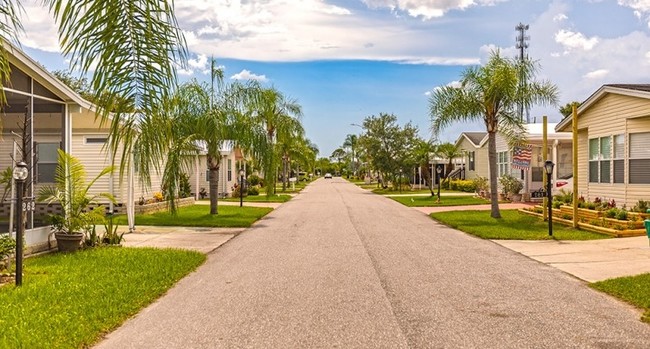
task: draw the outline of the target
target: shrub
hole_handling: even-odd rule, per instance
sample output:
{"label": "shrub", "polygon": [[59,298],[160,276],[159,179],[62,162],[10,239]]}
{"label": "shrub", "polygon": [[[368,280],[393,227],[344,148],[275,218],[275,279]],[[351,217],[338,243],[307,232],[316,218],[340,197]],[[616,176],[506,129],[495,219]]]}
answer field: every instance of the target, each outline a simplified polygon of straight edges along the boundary
{"label": "shrub", "polygon": [[476,191],[477,189],[475,181],[471,180],[453,180],[450,182],[450,186],[451,190],[466,192],[467,192],[471,193]]}
{"label": "shrub", "polygon": [[618,212],[616,214],[616,219],[621,220],[627,220],[628,214],[627,216],[627,211],[624,209],[618,209]]}
{"label": "shrub", "polygon": [[205,188],[201,187],[203,188],[200,188],[199,195],[200,195],[200,199],[204,199],[206,198],[208,194]]}
{"label": "shrub", "polygon": [[567,204],[571,204],[573,200],[573,193],[569,191],[565,191],[564,189],[561,189],[558,194],[555,195],[555,199],[563,203]]}
{"label": "shrub", "polygon": [[161,192],[157,192],[153,194],[154,203],[155,202],[162,202],[164,199],[163,194]]}
{"label": "shrub", "polygon": [[647,211],[650,207],[650,201],[641,200],[640,199],[634,207],[633,206],[633,211],[636,212],[642,213],[646,213]]}
{"label": "shrub", "polygon": [[252,174],[249,177],[248,175],[247,182],[249,187],[256,186],[261,185],[259,186],[263,186],[262,184],[262,180],[258,175]]}
{"label": "shrub", "polygon": [[179,181],[179,197],[182,198],[186,198],[191,196],[191,187],[189,179],[189,175],[185,173],[181,173]]}
{"label": "shrub", "polygon": [[0,234],[0,260],[1,260],[15,252],[15,246],[16,248],[15,240],[8,234]]}
{"label": "shrub", "polygon": [[256,186],[250,186],[249,188],[248,186],[247,194],[252,196],[256,196],[259,195],[259,188]]}
{"label": "shrub", "polygon": [[584,205],[584,207],[591,210],[595,210],[597,205],[595,204],[597,203],[591,202],[585,202]]}
{"label": "shrub", "polygon": [[516,178],[510,175],[504,175],[499,178],[499,182],[502,187],[504,194],[519,194],[523,187],[523,183]]}
{"label": "shrub", "polygon": [[561,207],[562,203],[561,201],[554,200],[552,203],[552,207],[555,209],[559,209]]}
{"label": "shrub", "polygon": [[[240,187],[238,186],[234,188],[231,195],[234,198],[239,198],[240,196]],[[249,194],[245,193],[244,194],[243,196],[245,197]]]}
{"label": "shrub", "polygon": [[479,176],[471,180],[473,183],[477,192],[480,191],[488,191],[489,187],[489,182],[487,178]]}
{"label": "shrub", "polygon": [[611,208],[605,212],[605,217],[610,218],[615,218],[617,216],[618,210],[614,208]]}

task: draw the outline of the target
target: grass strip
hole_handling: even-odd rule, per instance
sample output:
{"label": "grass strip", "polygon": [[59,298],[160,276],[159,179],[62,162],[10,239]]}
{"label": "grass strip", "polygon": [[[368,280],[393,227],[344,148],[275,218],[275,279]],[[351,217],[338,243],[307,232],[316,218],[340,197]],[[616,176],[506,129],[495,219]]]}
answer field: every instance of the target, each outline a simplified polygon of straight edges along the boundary
{"label": "grass strip", "polygon": [[448,226],[476,236],[485,239],[524,240],[591,240],[612,238],[606,235],[575,229],[559,224],[553,224],[553,237],[548,236],[548,223],[537,217],[519,213],[517,210],[500,210],[502,218],[498,219],[490,217],[490,210],[465,210],[461,211],[453,211],[432,213],[430,216],[434,219]]}
{"label": "grass strip", "polygon": [[[218,215],[211,215],[209,205],[193,205],[179,208],[175,216],[167,211],[148,214],[140,214],[135,216],[135,225],[172,226],[205,227],[249,227],[256,221],[260,219],[273,210],[272,208],[264,207],[245,207],[223,205],[218,207]],[[119,215],[115,217],[114,222],[121,225],[127,225],[127,215]]]}
{"label": "grass strip", "polygon": [[2,331],[0,338],[0,348],[72,348],[87,347],[98,341],[102,335],[114,329],[163,294],[179,280],[202,264],[206,257],[198,252],[167,249],[104,247],[85,250],[68,254],[57,253],[25,259],[24,285],[18,288],[8,284],[0,288],[0,327]]}
{"label": "grass strip", "polygon": [[467,196],[441,196],[441,200],[437,203],[438,197],[436,196],[391,196],[390,198],[408,207],[429,207],[452,206],[478,205],[483,204],[489,204],[489,201],[479,197]]}
{"label": "grass strip", "polygon": [[650,273],[638,275],[637,276],[623,277],[606,280],[590,284],[591,287],[616,297],[644,310],[641,320],[650,323]]}
{"label": "grass strip", "polygon": [[[290,195],[282,194],[278,194],[267,197],[263,192],[259,195],[253,195],[245,196],[243,199],[244,202],[262,202],[283,203],[289,201],[293,197]],[[219,199],[219,201],[237,202],[241,201],[239,197],[233,197],[229,198]]]}

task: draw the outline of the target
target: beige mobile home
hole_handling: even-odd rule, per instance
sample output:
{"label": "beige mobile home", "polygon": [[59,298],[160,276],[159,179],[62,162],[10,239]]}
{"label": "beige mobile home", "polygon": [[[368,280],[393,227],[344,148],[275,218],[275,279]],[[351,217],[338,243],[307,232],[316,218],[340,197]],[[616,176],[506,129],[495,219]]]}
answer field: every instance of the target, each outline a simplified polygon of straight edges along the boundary
{"label": "beige mobile home", "polygon": [[[633,207],[639,200],[650,200],[650,84],[612,84],[604,85],[591,95],[577,110],[578,168],[578,193],[590,202],[598,198],[605,200],[614,199],[619,206]],[[556,130],[560,132],[572,132],[572,116],[568,116],[557,125]]]}

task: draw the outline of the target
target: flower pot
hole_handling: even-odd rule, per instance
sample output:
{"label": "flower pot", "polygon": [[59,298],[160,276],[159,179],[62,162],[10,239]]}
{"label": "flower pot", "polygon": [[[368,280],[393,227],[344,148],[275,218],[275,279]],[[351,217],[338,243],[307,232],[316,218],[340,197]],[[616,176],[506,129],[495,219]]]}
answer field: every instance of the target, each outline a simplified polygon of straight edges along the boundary
{"label": "flower pot", "polygon": [[57,242],[58,252],[73,252],[77,250],[81,247],[81,243],[83,239],[84,235],[83,233],[55,233],[55,237]]}

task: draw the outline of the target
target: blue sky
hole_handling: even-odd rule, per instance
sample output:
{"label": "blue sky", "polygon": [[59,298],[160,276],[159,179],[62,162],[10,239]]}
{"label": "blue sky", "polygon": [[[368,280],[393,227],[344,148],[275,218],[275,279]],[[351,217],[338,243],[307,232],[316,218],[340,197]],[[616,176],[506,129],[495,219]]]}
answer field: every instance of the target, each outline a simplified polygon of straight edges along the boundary
{"label": "blue sky", "polygon": [[[190,57],[188,69],[178,72],[181,79],[207,80],[208,57],[213,56],[225,67],[226,76],[233,79],[253,78],[278,88],[303,106],[303,122],[309,139],[318,145],[322,156],[327,156],[342,143],[347,134],[362,131],[350,123],[361,123],[365,117],[383,112],[396,114],[401,124],[411,121],[418,126],[422,137],[430,137],[427,93],[436,87],[454,83],[468,66],[483,63],[493,49],[499,49],[505,56],[516,57],[515,26],[519,23],[529,24],[529,56],[538,61],[542,68],[537,77],[550,80],[559,87],[561,104],[575,100],[582,101],[604,83],[648,83],[650,74],[650,2],[642,0],[564,0],[549,1],[523,0],[175,0],[176,16],[188,42]],[[26,10],[22,20],[27,32],[20,39],[24,50],[50,70],[67,68],[66,60],[59,53],[55,27],[47,10],[34,0],[27,0],[22,2]],[[443,141],[454,141],[461,132],[485,130],[480,123],[452,125],[437,137]],[[556,107],[536,107],[531,112],[531,119],[548,115],[551,122],[560,121]]]}

